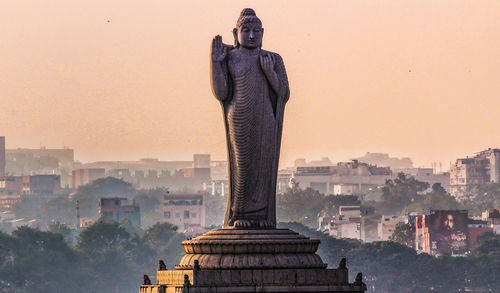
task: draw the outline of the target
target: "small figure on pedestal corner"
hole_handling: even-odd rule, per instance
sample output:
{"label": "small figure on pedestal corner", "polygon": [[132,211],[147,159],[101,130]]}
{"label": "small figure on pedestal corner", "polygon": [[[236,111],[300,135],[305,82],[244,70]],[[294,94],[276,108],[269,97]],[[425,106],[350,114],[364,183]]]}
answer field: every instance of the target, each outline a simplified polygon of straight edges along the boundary
{"label": "small figure on pedestal corner", "polygon": [[143,285],[152,285],[152,283],[148,275],[145,274],[144,277]]}
{"label": "small figure on pedestal corner", "polygon": [[163,260],[159,260],[159,269],[157,270],[167,270],[167,268],[165,262]]}
{"label": "small figure on pedestal corner", "polygon": [[342,258],[338,266],[339,269],[345,269],[347,268],[346,263],[347,263],[346,258]]}

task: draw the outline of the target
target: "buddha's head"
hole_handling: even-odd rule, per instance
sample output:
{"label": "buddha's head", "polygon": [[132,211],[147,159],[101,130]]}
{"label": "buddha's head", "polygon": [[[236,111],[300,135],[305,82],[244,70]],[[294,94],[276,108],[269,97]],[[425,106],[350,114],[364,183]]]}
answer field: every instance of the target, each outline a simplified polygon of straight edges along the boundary
{"label": "buddha's head", "polygon": [[236,28],[233,29],[233,33],[235,40],[235,46],[237,47],[241,46],[247,49],[253,49],[258,48],[262,46],[262,39],[264,31],[262,24],[260,20],[256,15],[254,10],[250,8],[243,9],[237,22]]}

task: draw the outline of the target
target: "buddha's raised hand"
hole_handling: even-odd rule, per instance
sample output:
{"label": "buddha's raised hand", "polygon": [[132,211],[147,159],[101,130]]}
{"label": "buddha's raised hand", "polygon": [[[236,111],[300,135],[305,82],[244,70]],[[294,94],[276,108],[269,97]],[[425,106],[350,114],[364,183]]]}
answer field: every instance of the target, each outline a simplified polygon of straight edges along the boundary
{"label": "buddha's raised hand", "polygon": [[219,62],[224,61],[227,55],[227,48],[222,42],[222,38],[219,34],[213,38],[212,45],[212,53],[211,51],[212,57],[212,62]]}
{"label": "buddha's raised hand", "polygon": [[271,74],[274,72],[274,68],[275,62],[274,57],[270,54],[260,55],[260,62],[262,69],[266,74],[266,75]]}

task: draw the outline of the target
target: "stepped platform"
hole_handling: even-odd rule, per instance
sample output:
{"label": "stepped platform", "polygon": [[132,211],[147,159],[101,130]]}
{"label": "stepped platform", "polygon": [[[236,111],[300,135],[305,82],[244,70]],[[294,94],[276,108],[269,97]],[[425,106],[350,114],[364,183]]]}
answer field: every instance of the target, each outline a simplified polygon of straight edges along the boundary
{"label": "stepped platform", "polygon": [[141,286],[140,293],[192,293],[225,292],[229,293],[246,292],[363,292],[367,289],[360,279],[353,283],[349,283],[348,276],[348,269],[344,266],[329,270],[318,254],[315,254],[321,241],[310,239],[289,229],[216,229],[199,236],[182,242],[186,253],[173,270],[161,269],[157,271],[157,285],[147,284]]}

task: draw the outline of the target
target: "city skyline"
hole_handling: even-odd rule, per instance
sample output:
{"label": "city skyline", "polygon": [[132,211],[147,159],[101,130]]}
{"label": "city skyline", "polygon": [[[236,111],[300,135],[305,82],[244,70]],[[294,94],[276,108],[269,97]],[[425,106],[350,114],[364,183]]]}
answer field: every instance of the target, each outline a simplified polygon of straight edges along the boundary
{"label": "city skyline", "polygon": [[[252,2],[265,27],[264,47],[271,50],[278,47],[287,64],[292,87],[284,127],[281,166],[290,166],[295,158],[304,157],[311,160],[326,156],[335,161],[343,161],[372,152],[384,152],[396,157],[412,157],[415,166],[430,166],[432,162],[442,162],[445,170],[454,160],[500,145],[500,135],[493,122],[500,105],[498,97],[500,78],[499,54],[500,24],[496,17],[500,11],[500,3],[489,1],[472,4],[466,1],[373,2],[368,5],[360,1],[338,2],[320,1],[304,4],[299,1]],[[224,14],[216,13],[216,6],[199,1],[184,3],[153,2],[149,5],[117,1],[93,4],[84,1],[47,3],[7,1],[0,14],[3,24],[0,28],[4,41],[0,53],[5,57],[0,63],[0,114],[6,122],[0,126],[0,135],[6,135],[7,148],[70,147],[76,149],[76,158],[84,162],[102,160],[132,160],[144,157],[155,157],[168,160],[190,158],[193,153],[211,153],[214,159],[225,159],[226,145],[219,105],[210,92],[207,49],[213,36],[220,33],[225,43],[233,43],[228,26],[234,26],[238,12],[250,4],[238,0],[224,6]]]}

